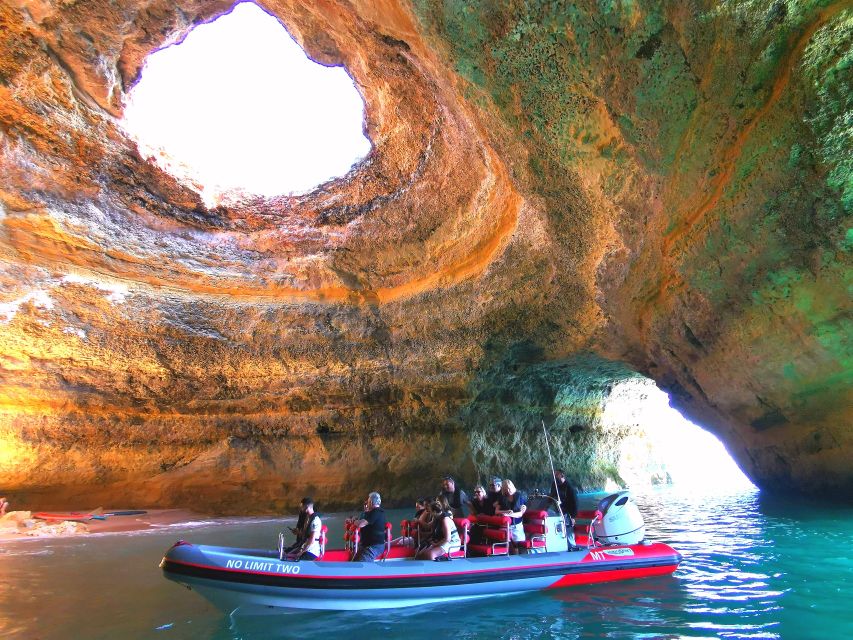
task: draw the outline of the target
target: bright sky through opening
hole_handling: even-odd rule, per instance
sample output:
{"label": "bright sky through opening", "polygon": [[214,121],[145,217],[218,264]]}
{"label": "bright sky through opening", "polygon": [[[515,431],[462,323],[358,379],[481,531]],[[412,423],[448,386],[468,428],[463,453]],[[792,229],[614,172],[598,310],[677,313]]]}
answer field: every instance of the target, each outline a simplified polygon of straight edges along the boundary
{"label": "bright sky through opening", "polygon": [[217,202],[224,193],[234,191],[266,196],[305,192],[328,179],[346,174],[353,164],[368,154],[371,144],[362,131],[364,104],[349,75],[341,67],[327,68],[312,62],[277,20],[252,3],[242,3],[229,14],[191,31],[183,43],[152,53],[146,60],[141,80],[130,92],[123,124],[144,157],[154,157],[160,166],[203,195],[209,205]]}
{"label": "bright sky through opening", "polygon": [[[618,425],[636,422],[641,425],[655,458],[662,462],[665,470],[674,484],[684,487],[725,489],[736,490],[755,486],[741,470],[717,437],[688,420],[675,409],[671,407],[668,395],[657,387],[643,382],[628,381],[621,383],[628,390],[635,389],[639,391],[608,403],[603,416],[607,422]],[[633,442],[625,442],[626,446],[630,448],[637,445]],[[638,402],[638,395],[645,397]]]}

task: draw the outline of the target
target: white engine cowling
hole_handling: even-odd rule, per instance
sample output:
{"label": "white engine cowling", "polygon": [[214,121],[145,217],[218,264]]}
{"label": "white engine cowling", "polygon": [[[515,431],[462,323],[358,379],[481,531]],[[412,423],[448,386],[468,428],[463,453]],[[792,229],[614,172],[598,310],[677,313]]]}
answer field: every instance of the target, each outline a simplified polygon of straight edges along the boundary
{"label": "white engine cowling", "polygon": [[594,533],[597,540],[606,544],[638,544],[645,538],[645,527],[643,518],[636,504],[631,498],[627,490],[602,498],[598,505],[598,510],[604,516],[594,524]]}

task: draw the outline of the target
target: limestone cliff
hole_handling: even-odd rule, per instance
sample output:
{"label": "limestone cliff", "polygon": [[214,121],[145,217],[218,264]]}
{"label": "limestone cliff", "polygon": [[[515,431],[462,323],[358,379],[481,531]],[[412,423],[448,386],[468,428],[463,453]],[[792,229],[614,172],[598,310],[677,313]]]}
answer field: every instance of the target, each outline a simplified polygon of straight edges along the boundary
{"label": "limestone cliff", "polygon": [[221,0],[5,0],[0,11],[0,487],[43,507],[76,501],[199,506],[221,511],[276,509],[309,491],[340,504],[377,485],[407,496],[448,468],[474,478],[509,447],[521,461],[538,449],[531,432],[541,414],[552,420],[561,453],[577,462],[592,452],[597,462],[581,468],[582,483],[602,480],[614,450],[596,430],[595,407],[615,382],[638,372],[656,380],[685,412],[719,434],[748,474],[764,488],[853,494],[849,296],[853,175],[851,104],[853,2],[582,1],[578,2],[261,2],[319,63],[344,65],[364,97],[372,152],[347,175],[304,196],[249,200],[207,209],[195,193],[141,157],[116,123],[146,55],[231,8]]}

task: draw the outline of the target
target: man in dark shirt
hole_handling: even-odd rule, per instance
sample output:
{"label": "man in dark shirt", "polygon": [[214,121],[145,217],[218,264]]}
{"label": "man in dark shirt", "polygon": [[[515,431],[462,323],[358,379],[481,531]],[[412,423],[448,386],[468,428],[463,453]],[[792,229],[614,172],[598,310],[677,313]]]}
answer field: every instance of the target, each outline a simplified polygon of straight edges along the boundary
{"label": "man in dark shirt", "polygon": [[466,516],[467,506],[469,499],[465,491],[457,487],[453,476],[445,476],[443,479],[443,489],[441,493],[447,500],[450,506],[454,518],[462,518]]}
{"label": "man in dark shirt", "polygon": [[291,545],[282,551],[287,554],[294,553],[301,547],[305,540],[305,522],[308,516],[307,509],[308,504],[313,505],[313,499],[306,497],[301,500],[297,523],[295,527],[289,527],[290,531],[295,535],[295,542]]}
{"label": "man in dark shirt", "polygon": [[381,507],[381,495],[376,492],[371,492],[368,496],[364,506],[365,510],[356,522],[356,526],[361,530],[361,536],[359,548],[353,561],[374,561],[384,550],[385,544],[387,519],[384,511]]}
{"label": "man in dark shirt", "polygon": [[578,513],[577,500],[574,488],[569,483],[565,473],[561,468],[555,471],[556,482],[556,486],[552,484],[551,493],[551,497],[560,502],[560,507],[564,515],[567,525],[573,527]]}
{"label": "man in dark shirt", "polygon": [[473,515],[494,515],[494,508],[493,503],[490,503],[487,497],[486,491],[483,486],[478,484],[473,488],[473,497],[467,504],[472,516]]}
{"label": "man in dark shirt", "polygon": [[500,477],[493,476],[490,480],[490,484],[488,488],[487,497],[487,503],[492,506],[490,510],[485,513],[488,515],[495,515],[495,513],[501,498],[502,481]]}

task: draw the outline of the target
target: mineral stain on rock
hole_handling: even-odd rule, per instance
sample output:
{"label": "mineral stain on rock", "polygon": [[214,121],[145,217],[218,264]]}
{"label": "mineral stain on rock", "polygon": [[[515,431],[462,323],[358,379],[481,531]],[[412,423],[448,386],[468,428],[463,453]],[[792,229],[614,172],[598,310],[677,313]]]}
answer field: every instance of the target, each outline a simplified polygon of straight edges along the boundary
{"label": "mineral stain on rock", "polygon": [[718,434],[750,477],[765,489],[852,495],[850,266],[853,177],[850,73],[853,14],[852,2],[466,2],[315,3],[292,0],[261,1],[318,63],[345,66],[364,96],[372,153],[350,173],[303,196],[248,200],[208,210],[194,192],[141,157],[116,123],[146,55],[232,7],[222,0],[43,2],[16,0],[0,7],[0,484],[36,508],[66,507],[69,502],[187,505],[223,512],[274,510],[311,491],[341,505],[378,485],[403,500],[447,469],[471,479],[492,469],[535,481],[542,452],[532,429],[549,419],[559,455],[589,489],[619,474],[618,444],[630,430],[605,433],[596,414],[614,384],[643,374],[671,392],[682,411]]}

